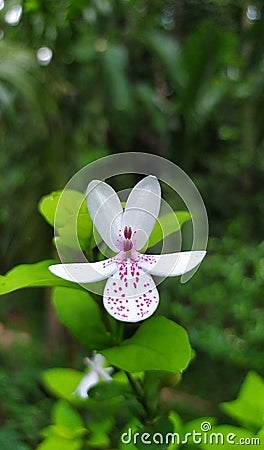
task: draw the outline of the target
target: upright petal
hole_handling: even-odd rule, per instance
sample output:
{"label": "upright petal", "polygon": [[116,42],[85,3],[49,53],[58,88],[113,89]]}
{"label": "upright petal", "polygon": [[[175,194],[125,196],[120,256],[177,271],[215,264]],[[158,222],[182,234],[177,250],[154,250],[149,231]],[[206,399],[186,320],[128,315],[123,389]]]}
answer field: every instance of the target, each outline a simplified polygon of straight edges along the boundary
{"label": "upright petal", "polygon": [[99,376],[96,371],[92,371],[85,375],[74,392],[75,395],[77,395],[83,399],[89,398],[88,393],[89,389],[93,388],[92,387],[97,385],[99,380]]}
{"label": "upright petal", "polygon": [[111,367],[108,368],[104,368],[99,370],[98,373],[100,377],[101,378],[105,381],[110,382],[108,381],[112,381],[112,378],[110,374],[115,370]]}
{"label": "upright petal", "polygon": [[102,369],[105,363],[105,358],[102,354],[94,352],[94,353],[93,357],[90,363],[95,370]]}
{"label": "upright petal", "polygon": [[133,233],[132,240],[136,249],[139,250],[145,245],[151,233],[154,226],[160,210],[161,192],[159,182],[155,176],[147,176],[134,186],[127,200],[125,211],[123,215],[122,226],[122,230],[126,226],[131,227]]}
{"label": "upright petal", "polygon": [[117,195],[113,188],[104,182],[98,180],[94,180],[88,185],[86,198],[88,209],[94,225],[105,242],[113,251],[118,252],[120,245],[118,248],[118,241],[121,230],[121,224],[123,212],[123,208]]}
{"label": "upright petal", "polygon": [[112,367],[105,368],[104,366],[105,362],[105,359],[103,355],[95,352],[94,353],[93,357],[88,363],[92,369],[96,371],[100,378],[101,378],[105,381],[112,381],[112,377],[110,375],[114,370],[114,368]]}
{"label": "upright petal", "polygon": [[141,259],[141,263],[142,269],[149,273],[153,275],[162,276],[168,277],[181,275],[192,270],[196,266],[201,263],[206,253],[205,251],[189,251],[185,252],[157,255],[142,255],[140,259]]}
{"label": "upright petal", "polygon": [[146,319],[153,314],[157,307],[159,302],[159,295],[154,282],[151,276],[143,271],[140,262],[125,262],[118,265],[118,271],[108,279],[105,286],[103,302],[108,313],[118,320],[128,322],[137,322]]}
{"label": "upright petal", "polygon": [[108,260],[92,263],[78,263],[58,264],[49,266],[50,271],[57,276],[66,280],[78,283],[87,283],[99,281],[109,277],[116,272],[118,266],[110,257]]}

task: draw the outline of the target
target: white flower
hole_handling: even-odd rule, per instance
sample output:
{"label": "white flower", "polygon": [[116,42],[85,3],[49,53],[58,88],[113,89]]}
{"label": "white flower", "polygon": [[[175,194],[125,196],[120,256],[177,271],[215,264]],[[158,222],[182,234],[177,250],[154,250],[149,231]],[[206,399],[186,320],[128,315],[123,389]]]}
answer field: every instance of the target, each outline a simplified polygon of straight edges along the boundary
{"label": "white flower", "polygon": [[74,393],[83,399],[89,398],[88,392],[91,388],[97,385],[100,379],[108,382],[113,380],[110,374],[115,370],[111,367],[104,368],[105,359],[103,355],[95,353],[91,359],[87,357],[84,361],[86,365],[90,367],[90,372],[84,376]]}
{"label": "white flower", "polygon": [[132,190],[127,200],[126,206],[124,211],[117,195],[113,188],[104,182],[95,180],[88,185],[87,194],[87,205],[94,224],[102,238],[105,242],[117,255],[104,261],[92,263],[81,263],[57,264],[49,267],[52,273],[64,279],[80,283],[86,283],[95,282],[107,278],[103,296],[103,304],[110,315],[119,320],[127,322],[135,322],[146,319],[153,314],[159,304],[159,295],[154,281],[151,275],[162,276],[176,276],[181,275],[191,270],[201,262],[205,255],[206,251],[193,251],[156,255],[143,254],[139,252],[146,244],[155,224],[160,210],[161,192],[159,182],[155,176],[146,176]]}

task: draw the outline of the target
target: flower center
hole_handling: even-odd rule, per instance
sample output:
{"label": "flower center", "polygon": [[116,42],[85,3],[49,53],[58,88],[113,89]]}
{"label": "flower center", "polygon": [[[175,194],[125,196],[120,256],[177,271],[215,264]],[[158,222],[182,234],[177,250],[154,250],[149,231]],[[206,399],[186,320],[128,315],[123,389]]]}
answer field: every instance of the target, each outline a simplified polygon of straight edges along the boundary
{"label": "flower center", "polygon": [[125,237],[124,244],[124,251],[128,252],[132,249],[133,245],[131,240],[132,234],[132,228],[127,226],[125,226],[124,231],[124,239]]}
{"label": "flower center", "polygon": [[125,239],[129,239],[130,240],[132,236],[132,228],[127,226],[125,226],[124,231],[124,235]]}
{"label": "flower center", "polygon": [[130,260],[134,261],[138,260],[140,254],[138,252],[135,248],[132,240],[132,236],[136,235],[136,231],[133,231],[131,226],[126,226],[122,229],[124,230],[119,229],[119,239],[117,240],[120,252],[116,255],[115,260],[118,263],[122,263],[126,260]]}

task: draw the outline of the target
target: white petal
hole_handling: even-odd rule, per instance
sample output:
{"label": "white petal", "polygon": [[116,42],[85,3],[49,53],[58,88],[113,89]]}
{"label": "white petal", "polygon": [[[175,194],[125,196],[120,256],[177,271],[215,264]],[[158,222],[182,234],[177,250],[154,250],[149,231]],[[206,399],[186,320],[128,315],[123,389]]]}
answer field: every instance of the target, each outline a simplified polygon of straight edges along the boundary
{"label": "white petal", "polygon": [[112,379],[113,378],[109,375],[114,371],[113,367],[104,368],[105,361],[105,357],[101,354],[94,352],[94,355],[92,359],[89,363],[90,367],[91,367],[97,372],[98,376],[105,380],[106,381],[111,381]]}
{"label": "white petal", "polygon": [[143,272],[140,261],[138,262],[126,262],[119,264],[117,272],[108,279],[105,286],[103,302],[108,313],[118,320],[128,322],[137,322],[146,319],[153,314],[157,307],[159,302],[159,295],[152,277]]}
{"label": "white petal", "polygon": [[[110,382],[108,381],[112,381],[112,378],[109,373],[113,373],[112,372],[114,369],[111,367],[103,369],[101,369],[98,373],[101,378],[105,381]],[[110,372],[109,370],[110,369]]]}
{"label": "white petal", "polygon": [[91,371],[91,372],[84,376],[77,388],[74,392],[75,395],[77,395],[83,399],[89,398],[88,397],[88,391],[94,386],[98,384],[99,378],[99,377],[96,371]]}
{"label": "white petal", "polygon": [[111,258],[104,261],[92,263],[80,263],[58,264],[49,266],[50,271],[57,276],[66,280],[78,283],[87,283],[99,281],[109,277],[117,270],[117,265]]}
{"label": "white petal", "polygon": [[159,213],[160,208],[161,192],[159,182],[155,176],[147,176],[140,181],[132,190],[128,198],[122,222],[122,229],[127,226],[132,228],[133,236],[132,240],[136,249],[139,250],[145,245],[152,231]]}
{"label": "white petal", "polygon": [[113,251],[118,252],[118,243],[119,235],[121,232],[121,224],[123,212],[123,209],[119,199],[116,193],[112,187],[102,181],[94,180],[88,185],[86,198],[88,209],[94,225],[105,242]]}
{"label": "white petal", "polygon": [[204,257],[206,253],[205,251],[189,251],[185,252],[157,255],[142,255],[141,260],[142,260],[141,265],[143,269],[153,275],[162,276],[178,276],[190,271],[199,264],[200,264]]}
{"label": "white petal", "polygon": [[92,363],[94,368],[97,370],[102,369],[104,364],[105,364],[105,358],[102,354],[96,353],[95,353],[92,359]]}

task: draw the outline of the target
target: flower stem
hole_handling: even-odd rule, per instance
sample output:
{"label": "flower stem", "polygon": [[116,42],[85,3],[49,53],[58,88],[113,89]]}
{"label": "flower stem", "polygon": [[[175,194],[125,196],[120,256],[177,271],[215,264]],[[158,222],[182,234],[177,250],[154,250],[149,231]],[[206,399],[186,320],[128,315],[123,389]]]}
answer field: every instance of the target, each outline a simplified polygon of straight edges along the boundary
{"label": "flower stem", "polygon": [[142,388],[138,382],[133,378],[129,372],[125,371],[125,373],[132,388],[135,393],[138,400],[144,409],[146,413],[146,418],[150,421],[154,420],[153,419],[153,414],[149,407],[149,406],[146,400],[145,394]]}

